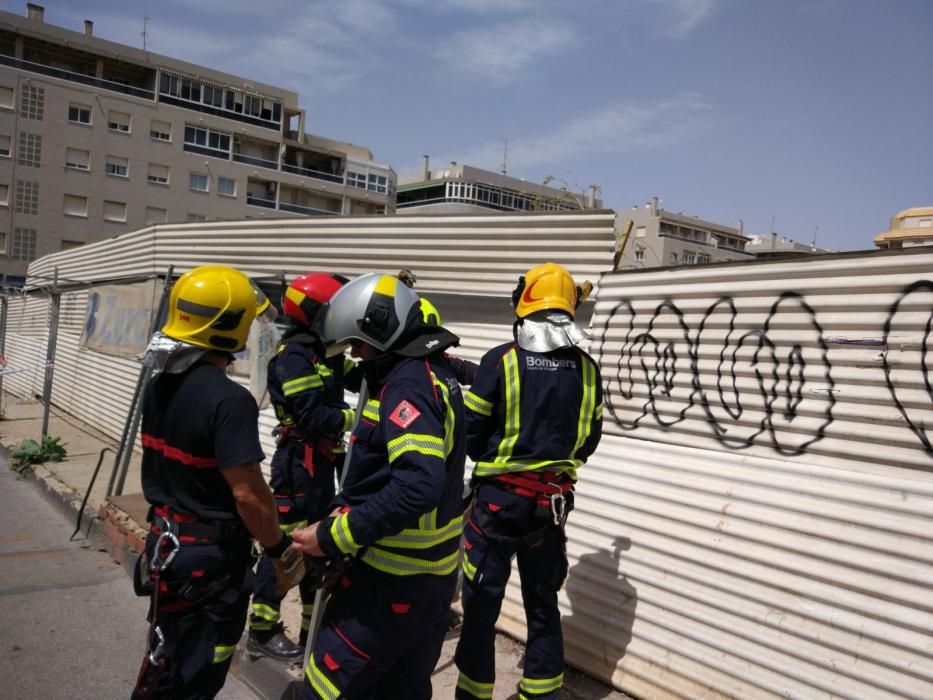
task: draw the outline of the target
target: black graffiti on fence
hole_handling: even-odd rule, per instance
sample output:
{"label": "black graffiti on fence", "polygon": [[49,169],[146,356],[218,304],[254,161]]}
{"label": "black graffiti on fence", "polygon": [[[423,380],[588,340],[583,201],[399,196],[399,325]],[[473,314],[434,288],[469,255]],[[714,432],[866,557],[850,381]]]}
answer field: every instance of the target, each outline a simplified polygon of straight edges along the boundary
{"label": "black graffiti on fence", "polygon": [[[775,301],[761,330],[747,331],[734,341],[737,311],[732,297],[722,297],[708,307],[693,338],[683,313],[672,300],[665,300],[655,308],[644,333],[636,333],[636,312],[630,300],[623,299],[612,309],[602,327],[597,329],[595,350],[605,356],[610,344],[610,331],[623,334],[614,377],[605,377],[604,402],[610,416],[623,430],[636,430],[646,416],[651,415],[662,428],[668,429],[684,420],[689,410],[698,402],[702,407],[713,436],[729,449],[743,449],[752,445],[764,432],[770,436],[772,447],[782,455],[799,455],[822,438],[833,419],[834,383],[822,328],[813,309],[802,296],[794,292],[785,292]],[[794,342],[782,359],[777,358],[781,346],[769,338],[773,322],[789,304],[805,314],[812,330],[816,362],[808,366],[803,344]],[[721,312],[728,314],[728,329],[721,342],[715,376],[715,392],[703,386],[699,363],[708,323]],[[755,398],[762,417],[742,434],[741,421],[747,410],[739,386],[737,366],[741,363],[741,354],[750,350],[752,354],[750,365],[758,390]],[[689,365],[689,381],[679,410],[666,412],[658,405],[662,402],[676,402],[677,378],[682,363]],[[681,339],[687,351],[680,354],[674,342],[660,342],[654,328],[666,317],[674,318],[677,339]],[[776,423],[782,422],[786,428],[805,412],[801,409],[806,400],[809,416],[816,415],[819,423],[815,430],[779,430]],[[636,377],[639,373],[646,395],[646,401],[639,407],[623,406],[636,397]],[[819,398],[806,398],[806,385],[818,377],[820,386]]]}
{"label": "black graffiti on fence", "polygon": [[[911,430],[921,442],[927,454],[933,456],[933,445],[927,433],[927,427],[924,422],[913,417],[899,396],[897,384],[892,376],[894,369],[889,362],[889,354],[891,350],[890,339],[902,302],[910,295],[922,290],[933,294],[933,281],[921,280],[906,286],[890,308],[883,330],[883,344],[886,349],[882,354],[883,369],[887,386],[895,405]],[[933,405],[933,385],[931,385],[930,368],[928,360],[928,351],[931,340],[931,325],[933,325],[933,305],[931,305],[929,315],[925,321],[922,340],[920,342],[920,370],[928,399]]]}

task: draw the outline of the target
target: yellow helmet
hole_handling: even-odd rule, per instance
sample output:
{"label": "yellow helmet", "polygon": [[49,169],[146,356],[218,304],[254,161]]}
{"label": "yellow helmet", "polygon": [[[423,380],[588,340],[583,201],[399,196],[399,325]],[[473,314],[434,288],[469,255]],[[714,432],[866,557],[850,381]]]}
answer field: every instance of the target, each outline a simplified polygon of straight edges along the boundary
{"label": "yellow helmet", "polygon": [[560,265],[550,262],[533,268],[520,278],[512,297],[516,314],[519,318],[523,318],[537,311],[546,310],[561,310],[573,317],[578,303],[578,289],[571,275]]}
{"label": "yellow helmet", "polygon": [[243,273],[231,267],[220,265],[208,265],[195,268],[180,277],[171,290],[168,321],[162,330],[165,335],[179,341],[199,347],[228,352],[237,352],[245,346],[250,326],[254,319],[269,308],[270,303],[263,292]]}
{"label": "yellow helmet", "polygon": [[420,299],[420,307],[424,323],[428,325],[438,326],[442,326],[443,324],[440,313],[436,307],[428,300],[423,295]]}

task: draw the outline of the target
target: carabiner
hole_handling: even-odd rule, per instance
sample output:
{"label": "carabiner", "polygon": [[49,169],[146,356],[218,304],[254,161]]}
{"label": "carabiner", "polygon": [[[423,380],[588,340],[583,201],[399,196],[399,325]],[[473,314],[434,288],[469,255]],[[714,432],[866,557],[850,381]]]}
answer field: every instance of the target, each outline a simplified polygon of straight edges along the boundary
{"label": "carabiner", "polygon": [[[153,557],[150,561],[149,565],[149,569],[152,574],[158,574],[167,569],[175,557],[180,548],[180,544],[178,538],[172,533],[164,530],[159,536],[153,549]],[[167,539],[172,545],[171,551],[163,557],[162,553],[162,549]]]}
{"label": "carabiner", "polygon": [[[149,655],[149,660],[152,664],[157,665],[159,664],[159,660],[164,652],[165,642],[165,637],[159,626],[155,626],[150,637],[148,646],[150,650]],[[153,635],[157,637],[158,641],[154,649],[152,649],[152,637]]]}
{"label": "carabiner", "polygon": [[563,492],[550,495],[550,508],[552,515],[554,524],[558,526],[562,526],[566,519],[565,496]]}

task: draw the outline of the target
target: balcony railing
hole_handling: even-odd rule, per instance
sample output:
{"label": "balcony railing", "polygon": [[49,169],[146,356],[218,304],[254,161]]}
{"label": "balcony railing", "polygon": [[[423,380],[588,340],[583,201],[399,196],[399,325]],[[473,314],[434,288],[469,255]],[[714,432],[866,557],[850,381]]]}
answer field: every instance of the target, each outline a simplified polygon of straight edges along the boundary
{"label": "balcony railing", "polygon": [[344,184],[344,176],[324,172],[289,164],[282,164],[283,171],[325,181]]}
{"label": "balcony railing", "polygon": [[273,200],[262,198],[247,194],[247,204],[265,208],[276,209],[276,203],[274,199]]}
{"label": "balcony railing", "polygon": [[60,79],[92,86],[102,89],[117,92],[151,100],[155,97],[154,91],[82,74],[31,62],[6,55],[0,55],[0,64]]}
{"label": "balcony railing", "polygon": [[231,155],[234,161],[246,164],[269,169],[278,170],[278,162],[274,160],[270,160],[248,155],[241,153],[235,152]]}
{"label": "balcony railing", "polygon": [[315,208],[302,205],[280,202],[279,207],[280,210],[309,215],[339,215],[340,211],[333,211]]}

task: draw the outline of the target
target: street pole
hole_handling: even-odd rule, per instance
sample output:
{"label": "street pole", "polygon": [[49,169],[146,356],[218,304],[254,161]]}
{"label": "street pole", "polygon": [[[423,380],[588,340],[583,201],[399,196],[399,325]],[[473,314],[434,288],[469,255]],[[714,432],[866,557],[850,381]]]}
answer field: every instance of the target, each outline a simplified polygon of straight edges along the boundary
{"label": "street pole", "polygon": [[3,274],[0,289],[0,359],[3,359],[0,363],[0,417],[3,417],[3,406],[2,402],[3,390],[3,376],[2,371],[6,365],[5,351],[9,304],[6,292],[6,275]]}
{"label": "street pole", "polygon": [[48,435],[48,428],[55,357],[59,317],[61,294],[58,287],[58,269],[56,266],[54,273],[51,299],[50,304],[50,320],[46,359],[45,374],[43,392],[43,401],[42,442]]}

